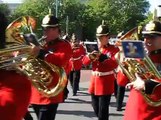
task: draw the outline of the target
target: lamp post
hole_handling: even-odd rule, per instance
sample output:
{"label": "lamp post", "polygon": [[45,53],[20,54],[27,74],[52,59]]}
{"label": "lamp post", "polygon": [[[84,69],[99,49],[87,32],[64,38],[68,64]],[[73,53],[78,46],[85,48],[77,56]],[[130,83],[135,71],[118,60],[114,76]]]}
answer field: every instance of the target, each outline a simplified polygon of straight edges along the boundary
{"label": "lamp post", "polygon": [[67,35],[69,31],[68,30],[69,21],[69,17],[67,15],[66,20],[66,33]]}
{"label": "lamp post", "polygon": [[58,0],[56,0],[56,17],[58,17]]}

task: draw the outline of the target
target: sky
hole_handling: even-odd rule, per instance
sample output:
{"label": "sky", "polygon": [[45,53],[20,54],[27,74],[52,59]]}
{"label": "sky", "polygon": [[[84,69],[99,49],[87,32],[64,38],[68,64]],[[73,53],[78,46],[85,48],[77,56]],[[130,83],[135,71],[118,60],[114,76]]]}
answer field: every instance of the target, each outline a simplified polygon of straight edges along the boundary
{"label": "sky", "polygon": [[12,3],[20,3],[24,0],[2,0],[3,2]]}
{"label": "sky", "polygon": [[[150,6],[150,11],[154,11],[154,8],[157,8],[158,5],[161,5],[161,0],[147,0],[150,2],[151,8]],[[1,0],[8,3],[20,3],[24,0]]]}
{"label": "sky", "polygon": [[154,11],[155,7],[157,10],[158,5],[161,5],[161,0],[148,0],[151,6],[150,9],[150,11]]}

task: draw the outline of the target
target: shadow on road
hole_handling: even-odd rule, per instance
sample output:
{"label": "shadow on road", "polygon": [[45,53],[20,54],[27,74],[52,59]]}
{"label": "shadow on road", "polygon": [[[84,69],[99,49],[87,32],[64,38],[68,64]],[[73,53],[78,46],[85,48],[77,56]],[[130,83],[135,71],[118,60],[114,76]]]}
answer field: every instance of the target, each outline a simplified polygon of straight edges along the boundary
{"label": "shadow on road", "polygon": [[80,91],[77,92],[79,96],[89,96],[90,94],[86,92]]}
{"label": "shadow on road", "polygon": [[[69,101],[65,101],[65,103],[77,103],[86,104],[90,104],[91,102],[92,101],[88,101],[77,98],[68,98]],[[71,100],[71,101],[70,102],[70,100]]]}
{"label": "shadow on road", "polygon": [[123,116],[123,114],[119,113],[109,113],[110,116]]}
{"label": "shadow on road", "polygon": [[[64,114],[71,115],[82,116],[91,118],[92,117],[96,117],[96,116],[93,111],[81,111],[71,110],[73,111],[65,110],[58,110],[58,114]],[[124,115],[121,113],[111,113],[108,115],[113,116],[117,116],[115,117],[119,116],[117,117],[122,116]]]}
{"label": "shadow on road", "polygon": [[67,110],[69,111],[65,110],[58,110],[58,114],[66,114],[71,115],[82,116],[91,118],[92,117],[96,117],[93,112],[87,111],[79,111],[73,110],[71,111]]}

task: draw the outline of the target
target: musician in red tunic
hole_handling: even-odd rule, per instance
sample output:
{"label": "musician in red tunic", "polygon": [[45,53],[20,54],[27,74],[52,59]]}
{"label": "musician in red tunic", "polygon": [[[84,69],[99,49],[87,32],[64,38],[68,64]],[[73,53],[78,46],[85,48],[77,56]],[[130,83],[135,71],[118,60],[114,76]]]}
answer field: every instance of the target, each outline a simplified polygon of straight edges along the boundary
{"label": "musician in red tunic", "polygon": [[114,69],[118,66],[114,56],[119,50],[118,48],[114,46],[109,44],[109,29],[107,25],[103,25],[105,24],[103,22],[102,25],[98,26],[96,33],[98,43],[99,47],[99,53],[98,51],[94,51],[83,58],[83,63],[86,65],[92,63],[92,74],[90,82],[89,91],[90,95],[91,93],[92,104],[94,111],[97,116],[99,120],[108,120],[109,116],[109,107],[111,96],[114,92],[114,79],[115,81],[114,73]]}
{"label": "musician in red tunic", "polygon": [[[31,94],[31,84],[27,77],[16,71],[16,69],[15,69],[10,66],[6,69],[7,68],[0,69],[0,108],[0,120],[22,120],[23,118],[23,117],[27,111]],[[5,48],[5,32],[7,24],[7,21],[3,13],[0,13],[0,47],[1,49]],[[3,65],[2,63],[1,65]]]}
{"label": "musician in red tunic", "polygon": [[79,86],[81,71],[83,62],[82,64],[82,58],[84,57],[85,53],[85,49],[84,47],[76,37],[75,34],[73,34],[71,40],[71,44],[73,52],[72,56],[70,60],[72,67],[69,77],[70,83],[72,87],[73,91],[73,96],[75,96],[76,95],[78,90],[79,90]]}
{"label": "musician in red tunic", "polygon": [[[120,77],[120,73],[118,72],[118,74],[116,76],[115,86],[116,94],[115,92],[116,96],[116,111],[122,111],[123,102],[125,93],[125,87],[127,83],[123,84],[118,82],[117,76],[118,77]],[[119,39],[123,36],[124,32],[123,30],[122,32],[120,32],[117,36],[118,40]],[[116,71],[120,71],[119,70],[119,69],[118,67]]]}
{"label": "musician in red tunic", "polygon": [[[132,88],[130,92],[126,107],[125,111],[124,120],[161,120],[161,105],[159,106],[153,106],[148,103],[143,96],[140,91],[144,91],[147,95],[153,95],[152,100],[160,100],[161,98],[161,79],[154,79],[142,80],[136,73],[136,77],[137,76],[135,81],[128,84],[127,87],[128,87]],[[161,28],[161,23],[158,21],[151,21],[145,26],[145,30],[142,32],[144,38],[145,46],[148,52],[148,54],[155,66],[157,67],[158,71],[161,71]],[[120,79],[119,81],[123,83],[126,83],[128,79],[127,78],[126,76],[120,74]]]}
{"label": "musician in red tunic", "polygon": [[[44,36],[46,36],[46,40],[45,38],[46,43],[43,48],[44,49],[40,49],[38,57],[39,58],[44,60],[59,67],[67,68],[69,68],[65,66],[67,65],[72,54],[72,50],[69,42],[66,41],[59,38],[60,34],[59,21],[56,17],[51,14],[45,16],[42,22],[43,32],[44,32]],[[33,87],[32,86],[32,90],[31,103],[33,108],[39,120],[53,120],[55,119],[56,111],[57,113],[58,104],[63,102],[64,100],[64,91],[60,92],[57,96],[53,97],[46,97],[39,92],[38,90]],[[59,74],[53,73],[53,79],[52,84],[55,85],[57,84],[60,76],[57,75]]]}

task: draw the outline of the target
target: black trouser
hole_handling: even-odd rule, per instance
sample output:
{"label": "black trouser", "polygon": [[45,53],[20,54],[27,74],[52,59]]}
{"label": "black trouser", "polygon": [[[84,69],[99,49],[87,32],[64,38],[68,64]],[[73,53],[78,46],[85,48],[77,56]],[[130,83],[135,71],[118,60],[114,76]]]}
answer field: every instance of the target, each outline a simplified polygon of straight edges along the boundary
{"label": "black trouser", "polygon": [[28,110],[24,117],[24,120],[33,120],[33,119],[29,111]]}
{"label": "black trouser", "polygon": [[111,98],[111,95],[107,95],[97,96],[92,94],[91,96],[92,102],[92,106],[96,115],[98,118],[98,120],[108,120],[109,118],[109,106]]}
{"label": "black trouser", "polygon": [[80,70],[75,70],[77,71],[71,71],[70,73],[69,80],[70,78],[70,83],[73,89],[73,94],[76,94],[79,88],[80,76]]}
{"label": "black trouser", "polygon": [[118,89],[117,80],[114,80],[114,95],[116,99],[117,97],[117,93]]}
{"label": "black trouser", "polygon": [[125,87],[124,86],[120,86],[118,85],[117,95],[116,106],[117,104],[117,109],[121,109],[122,107],[124,97],[125,91]]}
{"label": "black trouser", "polygon": [[40,105],[32,104],[32,106],[38,118],[38,120],[55,120],[55,117],[57,112],[58,104],[54,104],[44,105]]}

